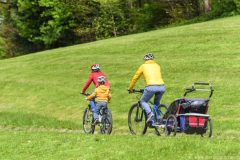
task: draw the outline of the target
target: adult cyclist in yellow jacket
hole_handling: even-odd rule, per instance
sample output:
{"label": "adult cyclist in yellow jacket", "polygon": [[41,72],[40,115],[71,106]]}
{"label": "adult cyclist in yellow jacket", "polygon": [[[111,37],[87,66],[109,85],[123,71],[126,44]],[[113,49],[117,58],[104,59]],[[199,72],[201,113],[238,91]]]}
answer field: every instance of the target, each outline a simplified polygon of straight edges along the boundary
{"label": "adult cyclist in yellow jacket", "polygon": [[133,92],[133,89],[137,81],[141,76],[142,74],[144,77],[146,86],[144,90],[143,94],[140,100],[140,102],[144,110],[146,111],[147,115],[147,123],[151,122],[152,124],[152,121],[154,114],[153,114],[151,109],[147,102],[155,95],[154,100],[154,108],[157,112],[157,119],[161,120],[160,119],[160,114],[158,110],[157,111],[157,107],[160,103],[161,98],[165,90],[164,82],[161,74],[161,70],[160,65],[155,62],[154,59],[154,55],[151,53],[147,53],[144,57],[145,63],[140,66],[137,71],[133,77],[129,86],[129,91],[130,93]]}

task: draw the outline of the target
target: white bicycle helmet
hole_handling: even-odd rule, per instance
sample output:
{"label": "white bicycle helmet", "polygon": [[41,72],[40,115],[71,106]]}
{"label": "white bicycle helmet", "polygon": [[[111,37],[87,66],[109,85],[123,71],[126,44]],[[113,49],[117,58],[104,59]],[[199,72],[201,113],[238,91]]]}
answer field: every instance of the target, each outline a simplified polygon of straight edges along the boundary
{"label": "white bicycle helmet", "polygon": [[99,71],[100,69],[100,65],[98,64],[94,64],[91,66],[91,70],[94,71]]}
{"label": "white bicycle helmet", "polygon": [[154,55],[152,53],[148,53],[144,55],[144,60],[153,60],[154,59]]}
{"label": "white bicycle helmet", "polygon": [[98,79],[98,83],[105,83],[106,81],[104,76],[99,76]]}

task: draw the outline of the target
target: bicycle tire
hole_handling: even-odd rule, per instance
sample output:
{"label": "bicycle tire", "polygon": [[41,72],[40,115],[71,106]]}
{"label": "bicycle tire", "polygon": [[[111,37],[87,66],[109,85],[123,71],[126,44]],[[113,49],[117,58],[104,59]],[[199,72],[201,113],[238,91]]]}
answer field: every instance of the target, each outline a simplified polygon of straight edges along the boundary
{"label": "bicycle tire", "polygon": [[[139,134],[144,135],[146,133],[147,129],[146,118],[146,114],[142,108],[143,107],[140,107],[139,103],[135,103],[137,104],[133,104],[130,109],[128,115],[128,123],[129,129],[131,134],[136,135],[141,135]],[[140,130],[138,131],[137,132],[138,127],[139,129],[138,124],[139,126],[141,122],[142,124],[142,126]],[[134,129],[134,125],[137,125],[137,127],[136,129]],[[133,117],[133,121],[132,119]]]}
{"label": "bicycle tire", "polygon": [[209,117],[207,121],[207,128],[205,129],[207,129],[206,133],[200,135],[203,137],[205,137],[205,135],[210,138],[212,138],[212,129],[213,131],[212,127],[213,129],[212,124],[212,119]]}
{"label": "bicycle tire", "polygon": [[86,133],[94,133],[94,129],[92,125],[93,119],[93,113],[89,110],[91,109],[87,108],[84,110],[83,119],[83,124],[82,122],[83,128],[83,132]]}
{"label": "bicycle tire", "polygon": [[[159,125],[162,123],[163,119],[164,115],[165,117],[165,113],[166,113],[168,108],[167,107],[165,104],[160,104],[158,105],[158,109],[160,112],[161,117],[160,121],[161,123]],[[165,131],[163,129],[159,127],[155,127],[155,133],[158,137],[159,136],[161,135],[161,131],[160,131],[161,129],[163,133]]]}
{"label": "bicycle tire", "polygon": [[160,112],[161,116],[161,120],[167,112],[168,108],[167,105],[163,104],[159,104],[158,108]]}
{"label": "bicycle tire", "polygon": [[173,132],[173,136],[176,136],[177,128],[177,122],[178,124],[177,119],[175,116],[175,115],[170,114],[167,119],[166,121],[165,128],[165,134],[166,136],[170,136],[171,132]]}
{"label": "bicycle tire", "polygon": [[110,109],[107,108],[107,113],[103,113],[105,114],[107,114],[103,116],[102,125],[100,128],[101,135],[102,134],[111,134],[112,130],[113,123],[112,120],[112,115]]}

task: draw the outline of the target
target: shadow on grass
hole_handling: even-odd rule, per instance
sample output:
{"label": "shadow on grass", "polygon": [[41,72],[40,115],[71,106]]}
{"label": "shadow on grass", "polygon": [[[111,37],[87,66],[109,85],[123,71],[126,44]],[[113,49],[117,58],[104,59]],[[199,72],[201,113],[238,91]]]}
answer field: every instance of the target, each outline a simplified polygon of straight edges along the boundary
{"label": "shadow on grass", "polygon": [[80,125],[76,123],[69,121],[62,121],[52,117],[48,117],[36,114],[31,113],[15,112],[0,112],[0,125],[9,125],[18,127],[25,126],[37,127],[52,128],[56,128],[75,129],[80,129]]}

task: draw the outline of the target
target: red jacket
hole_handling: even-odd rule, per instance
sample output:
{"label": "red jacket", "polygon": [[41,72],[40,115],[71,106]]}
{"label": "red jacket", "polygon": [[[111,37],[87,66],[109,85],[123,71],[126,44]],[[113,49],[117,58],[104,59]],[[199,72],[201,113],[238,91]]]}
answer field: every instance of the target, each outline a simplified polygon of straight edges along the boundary
{"label": "red jacket", "polygon": [[[86,93],[85,92],[92,82],[93,82],[96,87],[98,87],[98,81],[97,80],[99,76],[104,76],[106,79],[106,76],[100,71],[96,72],[92,72],[89,77],[85,85],[82,90],[82,93]],[[110,88],[110,85],[108,81],[107,82],[107,78],[105,84],[106,87]]]}

